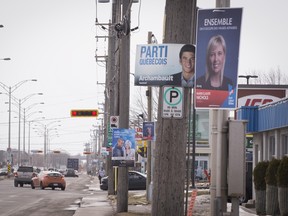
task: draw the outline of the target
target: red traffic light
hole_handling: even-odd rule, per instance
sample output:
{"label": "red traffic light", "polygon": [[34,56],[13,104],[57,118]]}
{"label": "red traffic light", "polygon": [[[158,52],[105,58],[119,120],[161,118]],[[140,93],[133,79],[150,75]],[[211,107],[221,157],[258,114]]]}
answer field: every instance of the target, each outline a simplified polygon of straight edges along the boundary
{"label": "red traffic light", "polygon": [[98,117],[98,110],[71,110],[71,117]]}

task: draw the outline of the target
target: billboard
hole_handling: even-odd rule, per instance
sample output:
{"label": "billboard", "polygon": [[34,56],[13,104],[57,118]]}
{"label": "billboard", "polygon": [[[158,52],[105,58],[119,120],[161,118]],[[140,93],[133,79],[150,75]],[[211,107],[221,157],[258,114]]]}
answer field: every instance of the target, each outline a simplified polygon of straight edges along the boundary
{"label": "billboard", "polygon": [[196,61],[196,67],[195,106],[197,108],[206,108],[229,109],[236,108],[237,104],[237,89],[238,67],[239,48],[242,13],[242,8],[220,8],[218,9],[204,9],[198,11],[197,34]]}

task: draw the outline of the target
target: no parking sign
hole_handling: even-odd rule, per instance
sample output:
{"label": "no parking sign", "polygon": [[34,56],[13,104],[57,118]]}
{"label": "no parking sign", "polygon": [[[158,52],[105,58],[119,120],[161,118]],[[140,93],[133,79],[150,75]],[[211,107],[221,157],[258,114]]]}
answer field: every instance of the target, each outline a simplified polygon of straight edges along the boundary
{"label": "no parking sign", "polygon": [[163,89],[163,102],[162,117],[165,118],[182,118],[183,116],[183,89],[182,87],[178,87],[164,86]]}

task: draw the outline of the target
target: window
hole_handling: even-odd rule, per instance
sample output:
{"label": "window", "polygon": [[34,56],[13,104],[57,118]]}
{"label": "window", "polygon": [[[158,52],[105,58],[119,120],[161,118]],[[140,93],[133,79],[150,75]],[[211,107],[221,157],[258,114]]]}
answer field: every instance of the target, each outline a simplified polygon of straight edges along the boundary
{"label": "window", "polygon": [[284,135],[282,135],[282,143],[283,155],[288,155],[288,135],[286,134]]}
{"label": "window", "polygon": [[272,156],[276,156],[275,147],[275,137],[274,136],[270,136],[269,139],[269,145],[270,159]]}
{"label": "window", "polygon": [[[196,139],[196,143],[197,145],[202,144],[208,145],[209,133],[209,111],[205,110],[196,110],[195,123],[196,129],[195,133]],[[190,122],[190,143],[192,143],[193,131],[193,115],[192,118]],[[189,136],[189,133],[188,134]]]}

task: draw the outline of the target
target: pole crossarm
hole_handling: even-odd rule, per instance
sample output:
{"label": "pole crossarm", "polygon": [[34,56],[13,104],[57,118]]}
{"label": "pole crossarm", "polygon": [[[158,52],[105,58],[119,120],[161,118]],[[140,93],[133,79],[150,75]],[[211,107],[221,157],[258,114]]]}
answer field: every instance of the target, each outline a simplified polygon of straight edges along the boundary
{"label": "pole crossarm", "polygon": [[[2,82],[0,82],[0,86],[9,93],[11,94],[12,93],[22,85],[27,82],[30,81],[38,81],[35,79],[26,79],[28,80],[24,80],[19,82],[12,86],[9,86],[5,84]],[[9,58],[4,58],[7,59]]]}

